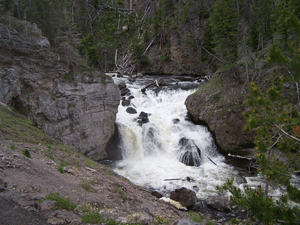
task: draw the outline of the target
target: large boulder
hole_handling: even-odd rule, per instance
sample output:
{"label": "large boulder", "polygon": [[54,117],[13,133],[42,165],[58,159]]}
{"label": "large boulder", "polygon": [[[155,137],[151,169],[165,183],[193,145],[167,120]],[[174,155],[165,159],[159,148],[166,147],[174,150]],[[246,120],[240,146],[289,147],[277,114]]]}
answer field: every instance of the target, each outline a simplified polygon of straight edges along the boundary
{"label": "large boulder", "polygon": [[229,204],[228,198],[227,198],[224,196],[211,196],[207,198],[206,201],[207,206],[213,209],[224,212],[228,212],[232,209],[231,208]]}
{"label": "large boulder", "polygon": [[36,49],[28,42],[23,40],[20,35],[8,35],[7,31],[0,23],[0,101],[16,109],[17,111],[31,119],[35,125],[51,136],[67,145],[73,145],[82,153],[94,160],[99,160],[106,157],[105,147],[108,141],[114,132],[114,124],[116,117],[117,110],[120,100],[120,92],[117,86],[110,77],[106,77],[104,73],[95,71],[91,72],[82,70],[74,64],[73,68],[59,60],[56,54],[47,49]]}
{"label": "large boulder", "polygon": [[197,199],[196,194],[195,192],[184,187],[183,187],[179,189],[175,189],[175,190],[171,192],[170,198],[173,200],[180,202],[182,206],[185,206],[189,208],[194,206],[196,202]]}
{"label": "large boulder", "polygon": [[[225,152],[228,150],[236,150],[253,147],[253,134],[244,131],[244,127],[247,122],[245,117],[241,114],[246,110],[245,102],[247,97],[244,93],[244,85],[237,85],[230,81],[226,81],[227,83],[221,84],[225,81],[216,78],[215,78],[198,89],[200,90],[186,98],[185,103],[187,110],[193,121],[197,124],[205,125],[211,131],[220,150]],[[228,86],[227,89],[220,87],[220,84]]]}

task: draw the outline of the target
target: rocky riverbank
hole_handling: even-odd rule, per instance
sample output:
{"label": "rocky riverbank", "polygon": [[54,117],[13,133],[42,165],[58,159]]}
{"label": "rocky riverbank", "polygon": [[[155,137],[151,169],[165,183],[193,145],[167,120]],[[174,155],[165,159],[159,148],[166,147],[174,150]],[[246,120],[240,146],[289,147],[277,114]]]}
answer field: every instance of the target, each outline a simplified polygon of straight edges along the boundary
{"label": "rocky riverbank", "polygon": [[[184,213],[156,198],[142,188],[132,185],[129,181],[124,178],[119,176],[109,169],[104,166],[94,162],[79,154],[71,147],[67,150],[61,150],[57,147],[53,147],[50,151],[48,147],[41,145],[28,144],[9,141],[1,141],[0,152],[0,176],[3,187],[0,197],[3,201],[10,201],[29,212],[40,215],[41,219],[51,224],[81,224],[82,220],[79,216],[75,216],[75,210],[67,214],[59,208],[57,213],[53,208],[59,203],[49,202],[42,202],[50,193],[58,193],[63,198],[68,198],[75,205],[80,208],[77,204],[83,205],[98,206],[101,215],[106,219],[110,218],[123,223],[138,221],[142,223],[151,224],[158,216],[164,219],[171,218],[177,218],[188,217]],[[30,153],[30,158],[25,157],[22,153],[26,148]],[[62,223],[57,221],[65,221]]]}

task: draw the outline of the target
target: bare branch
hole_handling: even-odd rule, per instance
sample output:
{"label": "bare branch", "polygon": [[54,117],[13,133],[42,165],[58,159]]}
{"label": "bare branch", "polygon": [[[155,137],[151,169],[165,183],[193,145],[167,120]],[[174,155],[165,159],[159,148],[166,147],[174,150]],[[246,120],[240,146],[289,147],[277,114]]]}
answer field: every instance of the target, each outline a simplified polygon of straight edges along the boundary
{"label": "bare branch", "polygon": [[[278,138],[274,144],[268,148],[268,150],[272,148],[277,144],[280,139],[281,139],[282,135],[280,134]],[[276,133],[276,135],[277,135],[277,134]]]}
{"label": "bare branch", "polygon": [[287,136],[299,142],[300,142],[300,139],[297,138],[289,134],[276,124],[274,125],[283,133]]}
{"label": "bare branch", "polygon": [[153,38],[152,40],[148,46],[147,47],[142,55],[146,55],[145,54],[150,47],[154,40]]}
{"label": "bare branch", "polygon": [[223,63],[226,63],[224,61],[220,59],[215,55],[208,51],[205,47],[201,46],[207,53],[211,55],[218,60]]}

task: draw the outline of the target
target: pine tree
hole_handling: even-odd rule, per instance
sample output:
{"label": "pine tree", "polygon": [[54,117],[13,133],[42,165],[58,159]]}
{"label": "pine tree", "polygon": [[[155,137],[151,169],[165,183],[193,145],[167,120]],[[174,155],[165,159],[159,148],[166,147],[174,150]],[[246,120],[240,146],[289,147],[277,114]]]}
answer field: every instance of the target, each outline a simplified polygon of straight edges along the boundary
{"label": "pine tree", "polygon": [[[298,82],[300,77],[299,55],[300,49],[300,22],[299,18],[291,12],[283,20],[278,13],[278,17],[283,24],[277,24],[280,26],[285,26],[285,30],[278,29],[280,38],[273,43],[269,48],[269,53],[266,59],[268,65],[275,68],[271,76],[269,75],[264,87],[261,88],[252,81],[249,85],[249,89],[251,93],[251,97],[247,102],[249,109],[243,114],[247,119],[247,123],[244,130],[254,131],[256,135],[254,140],[257,157],[257,172],[261,174],[265,180],[265,184],[254,189],[249,187],[243,191],[233,185],[233,182],[229,180],[223,187],[219,187],[220,190],[229,190],[232,194],[231,199],[233,203],[246,207],[255,219],[267,224],[273,224],[279,221],[282,223],[299,224],[300,212],[300,208],[289,204],[288,199],[300,204],[300,189],[291,183],[292,177],[291,173],[300,169],[300,103]],[[268,189],[270,184],[279,185],[286,191],[276,202],[268,195]],[[284,86],[296,83],[289,90]],[[290,38],[287,39],[281,38],[285,36]],[[282,9],[283,14],[286,9]]]}
{"label": "pine tree", "polygon": [[236,59],[237,49],[236,50],[237,44],[236,40],[237,32],[237,10],[233,6],[233,0],[217,0],[214,5],[212,10],[210,19],[209,24],[211,27],[211,31],[213,35],[214,52],[229,65],[233,64]]}
{"label": "pine tree", "polygon": [[254,0],[254,4],[252,6],[252,16],[251,14],[252,19],[251,32],[250,43],[249,41],[250,46],[257,50],[263,49],[265,48],[268,41],[272,40],[272,36],[274,32],[274,24],[275,26],[274,17],[274,10],[275,1],[273,0]]}

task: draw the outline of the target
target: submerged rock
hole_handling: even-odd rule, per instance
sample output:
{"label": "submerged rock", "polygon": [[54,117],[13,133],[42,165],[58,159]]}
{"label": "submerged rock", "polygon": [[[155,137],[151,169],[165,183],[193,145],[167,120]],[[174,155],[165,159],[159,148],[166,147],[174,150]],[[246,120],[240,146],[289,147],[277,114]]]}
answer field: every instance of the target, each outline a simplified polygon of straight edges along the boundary
{"label": "submerged rock", "polygon": [[130,100],[122,100],[122,104],[121,102],[122,106],[129,106],[130,104]]}
{"label": "submerged rock", "polygon": [[137,113],[136,109],[132,108],[133,107],[128,107],[126,110],[127,113],[132,114],[136,114]]}
{"label": "submerged rock", "polygon": [[128,88],[124,88],[122,89],[121,90],[121,96],[124,96],[130,93],[130,90]]}
{"label": "submerged rock", "polygon": [[130,82],[135,82],[136,79],[133,77],[129,77],[126,79]]}
{"label": "submerged rock", "polygon": [[141,112],[137,119],[138,124],[141,126],[144,124],[149,122],[149,118],[148,117],[150,114],[143,112]]}
{"label": "submerged rock", "polygon": [[200,166],[201,164],[201,152],[199,148],[196,145],[193,140],[190,140],[185,138],[181,138],[179,142],[180,150],[181,153],[179,161],[189,166]]}
{"label": "submerged rock", "polygon": [[180,119],[173,119],[172,122],[173,120],[173,124],[178,124],[180,121]]}

